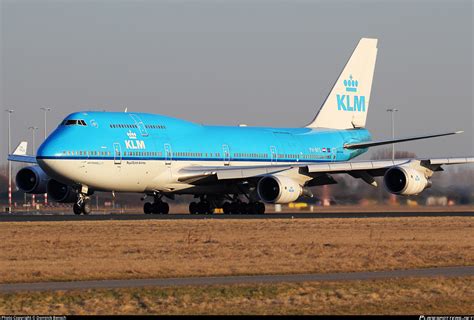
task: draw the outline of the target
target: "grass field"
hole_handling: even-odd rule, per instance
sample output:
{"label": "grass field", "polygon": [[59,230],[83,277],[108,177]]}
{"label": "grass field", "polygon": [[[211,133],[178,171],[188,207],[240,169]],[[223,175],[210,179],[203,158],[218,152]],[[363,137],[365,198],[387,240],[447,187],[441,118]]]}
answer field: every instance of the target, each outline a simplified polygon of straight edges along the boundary
{"label": "grass field", "polygon": [[102,290],[97,290],[44,293],[27,293],[0,295],[0,314],[219,314],[444,314],[474,314],[474,277],[467,278],[450,278],[385,280],[266,285],[245,285],[223,286]]}
{"label": "grass field", "polygon": [[439,266],[474,265],[474,217],[447,217],[441,218],[373,218],[355,219],[227,220],[104,221],[46,222],[17,222],[0,224],[0,283],[62,280],[109,279],[221,275],[330,272],[399,269]]}

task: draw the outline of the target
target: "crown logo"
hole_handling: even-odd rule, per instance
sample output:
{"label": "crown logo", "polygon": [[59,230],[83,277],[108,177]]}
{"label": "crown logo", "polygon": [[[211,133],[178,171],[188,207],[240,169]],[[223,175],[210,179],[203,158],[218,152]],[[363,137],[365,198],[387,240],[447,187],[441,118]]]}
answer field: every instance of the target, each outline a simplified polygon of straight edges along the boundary
{"label": "crown logo", "polygon": [[136,133],[132,132],[130,130],[127,132],[127,136],[131,139],[136,139]]}
{"label": "crown logo", "polygon": [[346,92],[357,92],[358,82],[357,80],[353,80],[352,74],[351,76],[350,74],[349,79],[343,81],[343,83],[346,88]]}

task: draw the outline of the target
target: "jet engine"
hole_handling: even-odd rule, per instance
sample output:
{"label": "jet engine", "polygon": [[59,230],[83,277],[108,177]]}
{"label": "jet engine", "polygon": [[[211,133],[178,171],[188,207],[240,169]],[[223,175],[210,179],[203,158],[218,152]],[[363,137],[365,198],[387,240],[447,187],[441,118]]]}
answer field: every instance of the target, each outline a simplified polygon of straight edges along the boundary
{"label": "jet engine", "polygon": [[73,188],[67,185],[52,179],[48,182],[47,187],[48,195],[51,200],[62,203],[73,203],[77,201],[77,194]]}
{"label": "jet engine", "polygon": [[303,189],[299,183],[290,178],[282,176],[273,175],[269,175],[264,177],[258,182],[257,189],[258,194],[262,201],[269,203],[289,203],[294,201],[300,197],[303,193]]}
{"label": "jet engine", "polygon": [[17,173],[16,178],[16,184],[19,189],[27,193],[34,194],[41,194],[46,193],[47,189],[47,184],[50,179],[44,171],[38,166],[32,166],[23,168]]}
{"label": "jet engine", "polygon": [[402,195],[416,195],[420,193],[427,188],[431,187],[431,180],[427,179],[423,173],[413,168],[401,166],[391,167],[385,174],[384,177],[384,184],[387,190],[393,194]]}

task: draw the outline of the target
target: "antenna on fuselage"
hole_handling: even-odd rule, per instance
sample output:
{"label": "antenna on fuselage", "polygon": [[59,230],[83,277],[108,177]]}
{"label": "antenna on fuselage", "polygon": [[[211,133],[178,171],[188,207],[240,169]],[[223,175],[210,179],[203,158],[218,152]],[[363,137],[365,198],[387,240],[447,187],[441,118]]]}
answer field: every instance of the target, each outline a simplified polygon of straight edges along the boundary
{"label": "antenna on fuselage", "polygon": [[124,111],[126,114],[128,111],[128,107],[126,107]]}

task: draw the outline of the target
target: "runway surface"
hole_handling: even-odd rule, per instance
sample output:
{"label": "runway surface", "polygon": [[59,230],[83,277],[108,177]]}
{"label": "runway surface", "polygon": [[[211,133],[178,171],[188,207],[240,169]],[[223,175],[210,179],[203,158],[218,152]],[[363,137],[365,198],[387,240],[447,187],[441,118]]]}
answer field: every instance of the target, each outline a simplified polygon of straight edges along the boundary
{"label": "runway surface", "polygon": [[339,213],[302,213],[298,212],[292,213],[270,213],[262,215],[226,215],[222,214],[206,215],[175,214],[161,215],[156,215],[152,214],[148,215],[142,214],[109,214],[99,213],[88,215],[75,215],[71,213],[50,213],[46,212],[38,213],[26,213],[0,214],[0,222],[43,221],[92,221],[115,220],[168,220],[191,219],[294,219],[349,218],[387,218],[410,217],[474,217],[474,212],[414,212],[361,212]]}
{"label": "runway surface", "polygon": [[42,291],[67,290],[132,288],[149,287],[192,286],[221,285],[244,284],[269,283],[291,283],[322,281],[374,280],[381,279],[416,277],[436,277],[440,276],[447,277],[474,276],[474,266],[461,266],[457,267],[447,267],[423,269],[399,270],[368,272],[337,273],[319,274],[272,275],[236,276],[204,277],[184,278],[133,279],[125,280],[104,280],[60,282],[21,283],[13,284],[0,284],[0,293],[8,293],[24,291]]}

